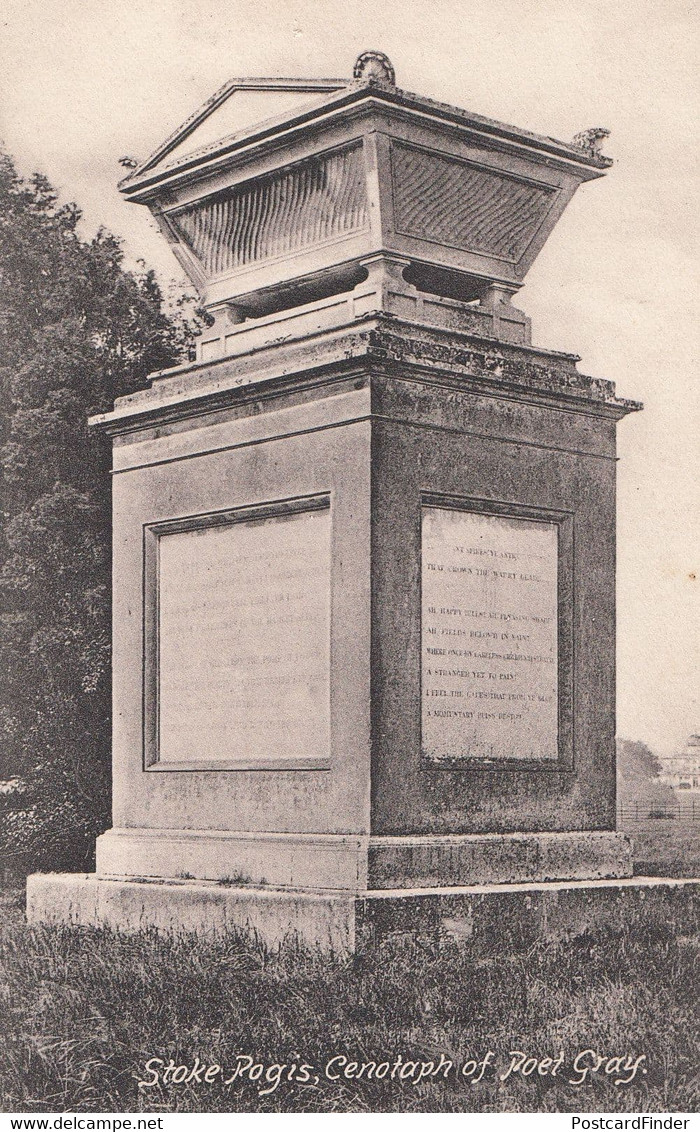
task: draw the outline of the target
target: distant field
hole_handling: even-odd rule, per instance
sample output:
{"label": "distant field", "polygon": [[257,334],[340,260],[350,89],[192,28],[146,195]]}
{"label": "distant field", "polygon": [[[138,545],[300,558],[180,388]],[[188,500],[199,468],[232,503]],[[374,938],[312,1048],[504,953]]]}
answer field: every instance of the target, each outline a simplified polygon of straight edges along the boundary
{"label": "distant field", "polygon": [[635,875],[700,876],[700,821],[686,824],[677,820],[660,820],[650,819],[643,822],[629,822],[623,826],[624,830],[632,839],[634,846]]}

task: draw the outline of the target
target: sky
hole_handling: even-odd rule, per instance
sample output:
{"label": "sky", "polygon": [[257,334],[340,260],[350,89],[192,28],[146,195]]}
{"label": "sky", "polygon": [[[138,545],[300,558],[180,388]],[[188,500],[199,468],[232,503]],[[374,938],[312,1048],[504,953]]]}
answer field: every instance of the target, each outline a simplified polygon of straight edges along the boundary
{"label": "sky", "polygon": [[565,141],[584,128],[603,125],[612,131],[605,150],[616,162],[608,176],[581,187],[535,263],[516,301],[532,318],[535,344],[581,354],[581,371],[616,381],[618,395],[643,400],[646,409],[619,424],[618,505],[618,735],[648,742],[659,754],[672,753],[692,731],[700,732],[698,599],[700,406],[698,392],[700,236],[697,203],[700,103],[697,74],[700,6],[689,0],[245,0],[4,0],[0,17],[0,135],[22,173],[45,172],[64,200],[75,200],[83,210],[86,236],[103,224],[123,239],[129,265],[142,256],[167,282],[182,273],[144,208],[122,202],[116,189],[123,154],[144,158],[226,80],[235,76],[349,76],[358,53],[372,47],[390,55],[400,87]]}

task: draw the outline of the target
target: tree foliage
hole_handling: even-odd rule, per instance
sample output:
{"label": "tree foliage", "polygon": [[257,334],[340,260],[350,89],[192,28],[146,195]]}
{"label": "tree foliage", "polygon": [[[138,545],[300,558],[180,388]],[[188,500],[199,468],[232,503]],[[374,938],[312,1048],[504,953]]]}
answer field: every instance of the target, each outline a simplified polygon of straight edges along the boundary
{"label": "tree foliage", "polygon": [[660,760],[643,742],[624,739],[618,739],[617,744],[617,766],[618,798],[624,805],[637,803],[652,806],[657,805],[661,807],[674,804],[674,795],[672,789],[660,781],[659,777],[662,767]]}
{"label": "tree foliage", "polygon": [[194,328],[184,297],[173,316],[167,312],[153,271],[125,271],[120,241],[103,229],[87,241],[79,235],[80,210],[73,204],[61,205],[47,180],[39,174],[27,181],[19,177],[10,158],[0,152],[0,376],[2,403],[0,467],[3,475],[0,596],[0,780],[11,782],[0,796],[0,855],[21,855],[33,866],[83,864],[95,834],[109,823],[110,709],[110,482],[108,446],[87,429],[87,416],[110,408],[115,398],[144,386],[148,373],[176,364],[188,353]]}

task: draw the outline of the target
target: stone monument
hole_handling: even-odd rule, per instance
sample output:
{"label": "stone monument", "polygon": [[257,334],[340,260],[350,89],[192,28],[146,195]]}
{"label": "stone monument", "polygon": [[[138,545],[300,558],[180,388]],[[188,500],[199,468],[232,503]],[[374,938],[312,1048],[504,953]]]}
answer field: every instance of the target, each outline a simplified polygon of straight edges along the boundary
{"label": "stone monument", "polygon": [[606,907],[629,908],[645,885],[671,900],[673,882],[631,880],[630,845],[615,829],[615,433],[618,420],[642,406],[616,397],[611,383],[579,374],[576,356],[532,347],[529,320],[510,301],[574,192],[612,164],[599,150],[605,130],[589,130],[565,144],[400,90],[386,56],[366,51],[356,62],[352,80],[232,80],[120,184],[126,199],[148,206],[211,316],[195,362],[164,372],[91,423],[113,438],[114,608],[114,827],[98,839],[96,875],[33,876],[29,882],[29,918],[209,931],[247,924],[273,942],[291,931],[324,946],[351,950],[360,933],[429,925],[468,935],[494,924],[579,920]]}

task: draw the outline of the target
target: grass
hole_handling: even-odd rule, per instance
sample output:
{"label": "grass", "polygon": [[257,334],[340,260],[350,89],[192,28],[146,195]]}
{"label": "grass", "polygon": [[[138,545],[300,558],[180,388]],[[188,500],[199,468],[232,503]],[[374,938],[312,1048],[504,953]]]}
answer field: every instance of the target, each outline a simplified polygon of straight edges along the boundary
{"label": "grass", "polygon": [[700,821],[692,824],[685,824],[676,820],[665,820],[651,819],[643,822],[631,823],[624,829],[632,839],[634,847],[635,873],[641,875],[698,877],[700,873]]}
{"label": "grass", "polygon": [[[695,1019],[698,939],[661,934],[643,938],[601,932],[558,947],[543,944],[517,956],[475,956],[453,943],[427,946],[396,939],[352,960],[330,959],[290,944],[274,954],[245,934],[213,942],[186,936],[168,939],[146,932],[134,937],[103,930],[29,929],[24,922],[21,885],[0,889],[0,1109],[4,1111],[253,1112],[696,1111],[700,1093]],[[637,874],[700,875],[700,828],[652,820],[631,826]],[[416,1072],[404,1080],[330,1079],[323,1070],[333,1055],[357,1062],[454,1062],[447,1078],[436,1073],[415,1084]],[[575,1054],[588,1048],[606,1056],[647,1056],[629,1084],[619,1086],[603,1067],[582,1084],[571,1084]],[[536,1058],[566,1056],[557,1076],[515,1073],[502,1081],[514,1049]],[[226,1070],[210,1082],[162,1080],[169,1059],[190,1069],[217,1063]],[[262,1067],[260,1081],[251,1080],[250,1070],[225,1085],[243,1054]],[[145,1067],[151,1057],[159,1057],[157,1085],[139,1088],[138,1080],[155,1080]],[[472,1084],[488,1051],[494,1054],[481,1080]],[[459,1074],[470,1057],[479,1064],[469,1078]]]}
{"label": "grass", "polygon": [[[0,937],[0,1092],[2,1111],[125,1111],[130,1112],[211,1111],[379,1112],[384,1111],[695,1111],[699,1097],[693,997],[697,982],[697,940],[660,935],[647,939],[608,935],[586,936],[562,947],[541,946],[514,957],[494,955],[477,959],[453,943],[430,947],[394,940],[352,960],[329,959],[290,945],[273,954],[249,937],[235,935],[216,942],[189,937],[165,938],[147,932],[131,937],[104,930],[28,929],[15,894],[5,894]],[[455,1072],[422,1080],[328,1079],[323,1070],[330,1056],[344,1056],[356,1062],[410,1060],[438,1063],[441,1055],[460,1067],[470,1057],[480,1061],[491,1050],[494,1064],[475,1085]],[[137,1080],[154,1080],[145,1067],[152,1056],[184,1066],[218,1063],[230,1073],[241,1053],[263,1066],[263,1080],[163,1083],[140,1089]],[[602,1071],[582,1085],[570,1084],[573,1057],[589,1047],[607,1056],[646,1054],[647,1073],[622,1086]],[[558,1076],[513,1074],[502,1082],[512,1048],[537,1057],[566,1055]],[[293,1064],[313,1066],[307,1082],[286,1080]],[[276,1076],[275,1063],[286,1063],[285,1078],[265,1096]]]}

